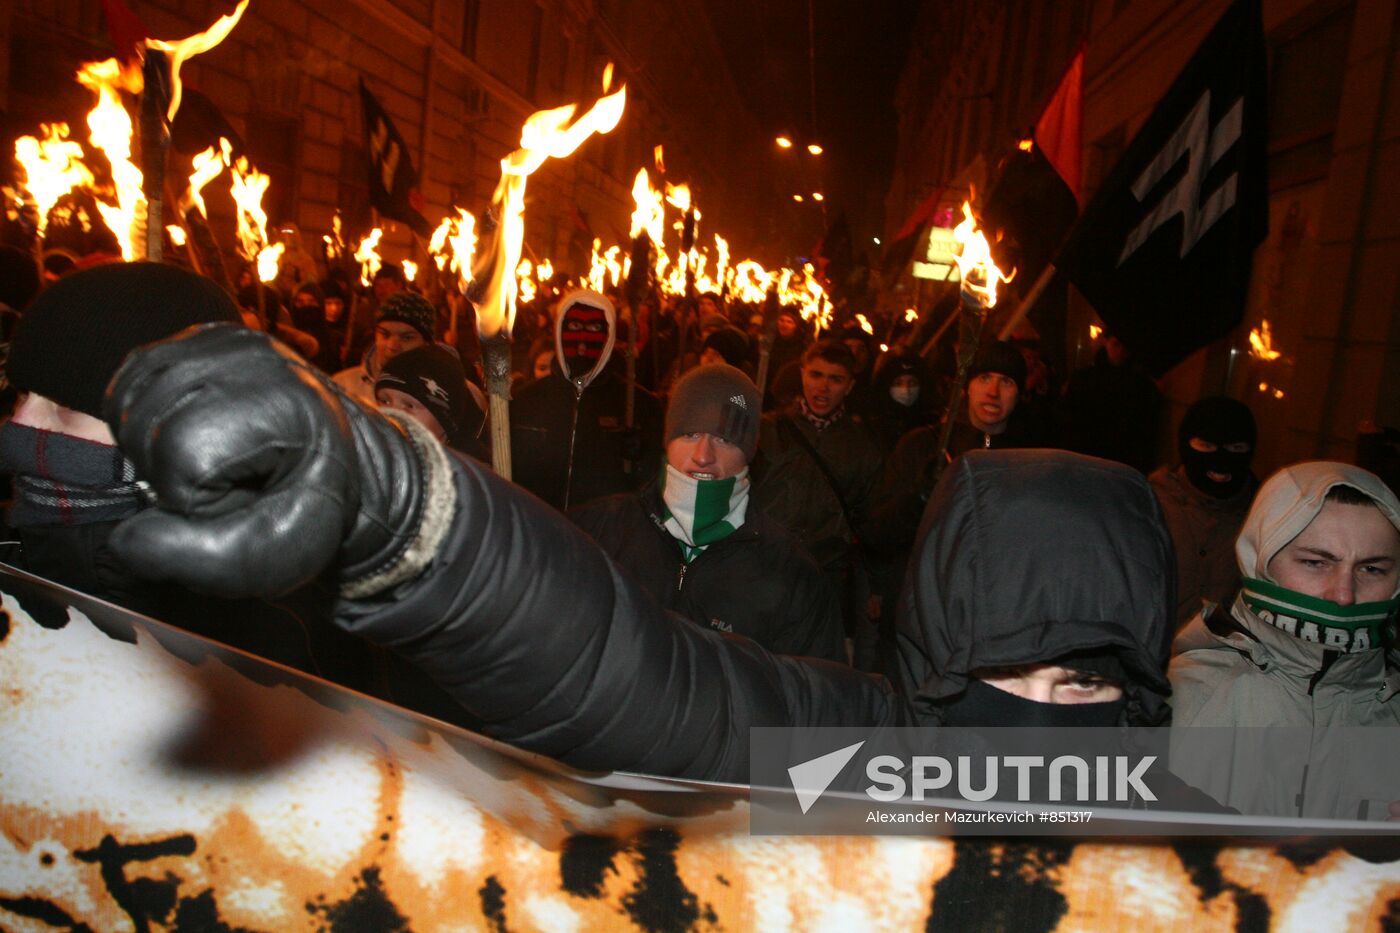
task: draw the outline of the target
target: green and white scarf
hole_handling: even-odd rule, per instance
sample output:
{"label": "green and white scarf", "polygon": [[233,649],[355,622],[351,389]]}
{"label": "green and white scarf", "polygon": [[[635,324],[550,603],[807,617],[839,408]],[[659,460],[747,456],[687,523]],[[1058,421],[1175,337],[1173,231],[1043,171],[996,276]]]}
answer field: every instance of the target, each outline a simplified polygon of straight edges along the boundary
{"label": "green and white scarf", "polygon": [[664,527],[681,545],[685,560],[688,564],[709,545],[724,538],[742,526],[745,519],[750,486],[747,467],[733,477],[717,480],[698,480],[668,465],[663,470],[661,481]]}
{"label": "green and white scarf", "polygon": [[1356,653],[1385,645],[1386,630],[1400,603],[1400,597],[1387,600],[1343,606],[1335,602],[1302,594],[1269,582],[1246,577],[1242,592],[1244,602],[1261,620],[1301,640],[1345,653]]}

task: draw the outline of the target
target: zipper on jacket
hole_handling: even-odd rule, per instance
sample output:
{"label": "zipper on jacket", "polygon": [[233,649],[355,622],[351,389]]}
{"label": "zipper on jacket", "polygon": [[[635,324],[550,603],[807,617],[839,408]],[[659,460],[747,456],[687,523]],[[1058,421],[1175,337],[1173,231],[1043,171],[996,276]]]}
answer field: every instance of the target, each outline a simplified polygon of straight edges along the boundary
{"label": "zipper on jacket", "polygon": [[677,592],[680,592],[683,586],[688,566],[686,563],[682,563],[678,576],[677,587]]}

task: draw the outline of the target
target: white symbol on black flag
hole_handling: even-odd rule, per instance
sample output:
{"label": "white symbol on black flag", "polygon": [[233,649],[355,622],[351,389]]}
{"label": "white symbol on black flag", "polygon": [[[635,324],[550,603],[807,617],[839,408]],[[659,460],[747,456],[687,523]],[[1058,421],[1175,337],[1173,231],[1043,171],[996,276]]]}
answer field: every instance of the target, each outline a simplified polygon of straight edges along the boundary
{"label": "white symbol on black flag", "polygon": [[360,87],[364,116],[369,165],[370,202],[384,217],[407,224],[421,236],[428,237],[431,228],[422,213],[423,200],[418,189],[418,177],[402,139],[386,112],[361,79]]}
{"label": "white symbol on black flag", "polygon": [[1235,0],[1170,87],[1082,215],[1055,264],[1094,307],[1111,333],[1120,338],[1149,370],[1158,376],[1195,350],[1228,333],[1243,317],[1253,250],[1267,233],[1265,49],[1259,0]]}

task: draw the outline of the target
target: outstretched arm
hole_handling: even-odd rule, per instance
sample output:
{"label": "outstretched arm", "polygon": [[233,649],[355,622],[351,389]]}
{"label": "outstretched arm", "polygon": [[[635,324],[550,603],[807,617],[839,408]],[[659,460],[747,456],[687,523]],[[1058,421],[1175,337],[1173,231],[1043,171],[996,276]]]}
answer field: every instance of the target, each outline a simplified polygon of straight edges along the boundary
{"label": "outstretched arm", "polygon": [[540,502],[473,463],[447,455],[421,432],[349,402],[306,365],[264,336],[227,325],[201,328],[135,353],[113,382],[106,412],[121,446],[157,493],[160,506],[128,521],[112,539],[135,570],[225,596],[283,592],[333,567],[345,594],[336,613],[340,625],[413,661],[503,740],[583,766],[735,781],[747,780],[750,726],[891,724],[900,714],[898,704],[871,679],[838,666],[773,656],[747,640],[710,633],[661,610],[582,533]]}

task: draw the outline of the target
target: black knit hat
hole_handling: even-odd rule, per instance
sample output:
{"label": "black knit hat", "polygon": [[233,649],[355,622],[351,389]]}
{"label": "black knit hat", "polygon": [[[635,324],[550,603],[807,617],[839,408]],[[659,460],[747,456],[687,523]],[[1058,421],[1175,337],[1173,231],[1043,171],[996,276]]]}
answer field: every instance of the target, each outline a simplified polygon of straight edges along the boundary
{"label": "black knit hat", "polygon": [[12,344],[6,368],[10,382],[20,391],[35,392],[69,408],[100,418],[103,396],[108,383],[131,350],[171,336],[195,324],[241,321],[231,297],[212,281],[176,267],[149,262],[107,264],[71,274],[42,292],[25,313]]}
{"label": "black knit hat", "polygon": [[742,448],[746,462],[751,460],[757,448],[760,413],[760,403],[755,383],[740,370],[730,365],[717,363],[692,369],[675,384],[666,413],[664,438],[666,443],[680,436],[693,433],[709,433]]}
{"label": "black knit hat", "polygon": [[447,446],[464,451],[481,426],[483,415],[467,388],[464,370],[457,356],[449,350],[434,344],[429,344],[400,354],[385,363],[375,383],[375,389],[388,388],[406,393],[432,412],[444,430]]}
{"label": "black knit hat", "polygon": [[702,350],[713,349],[723,357],[724,361],[732,366],[741,367],[749,355],[750,343],[747,335],[739,329],[729,326],[710,334],[703,342]]}
{"label": "black knit hat", "polygon": [[376,316],[376,322],[393,321],[408,324],[420,332],[426,342],[433,343],[436,338],[436,311],[431,303],[420,294],[408,291],[400,291],[389,296],[380,304]]}
{"label": "black knit hat", "polygon": [[968,380],[985,373],[996,373],[1012,379],[1016,384],[1019,391],[1024,389],[1027,376],[1027,367],[1024,359],[1019,350],[1006,341],[995,341],[981,346],[968,373]]}

